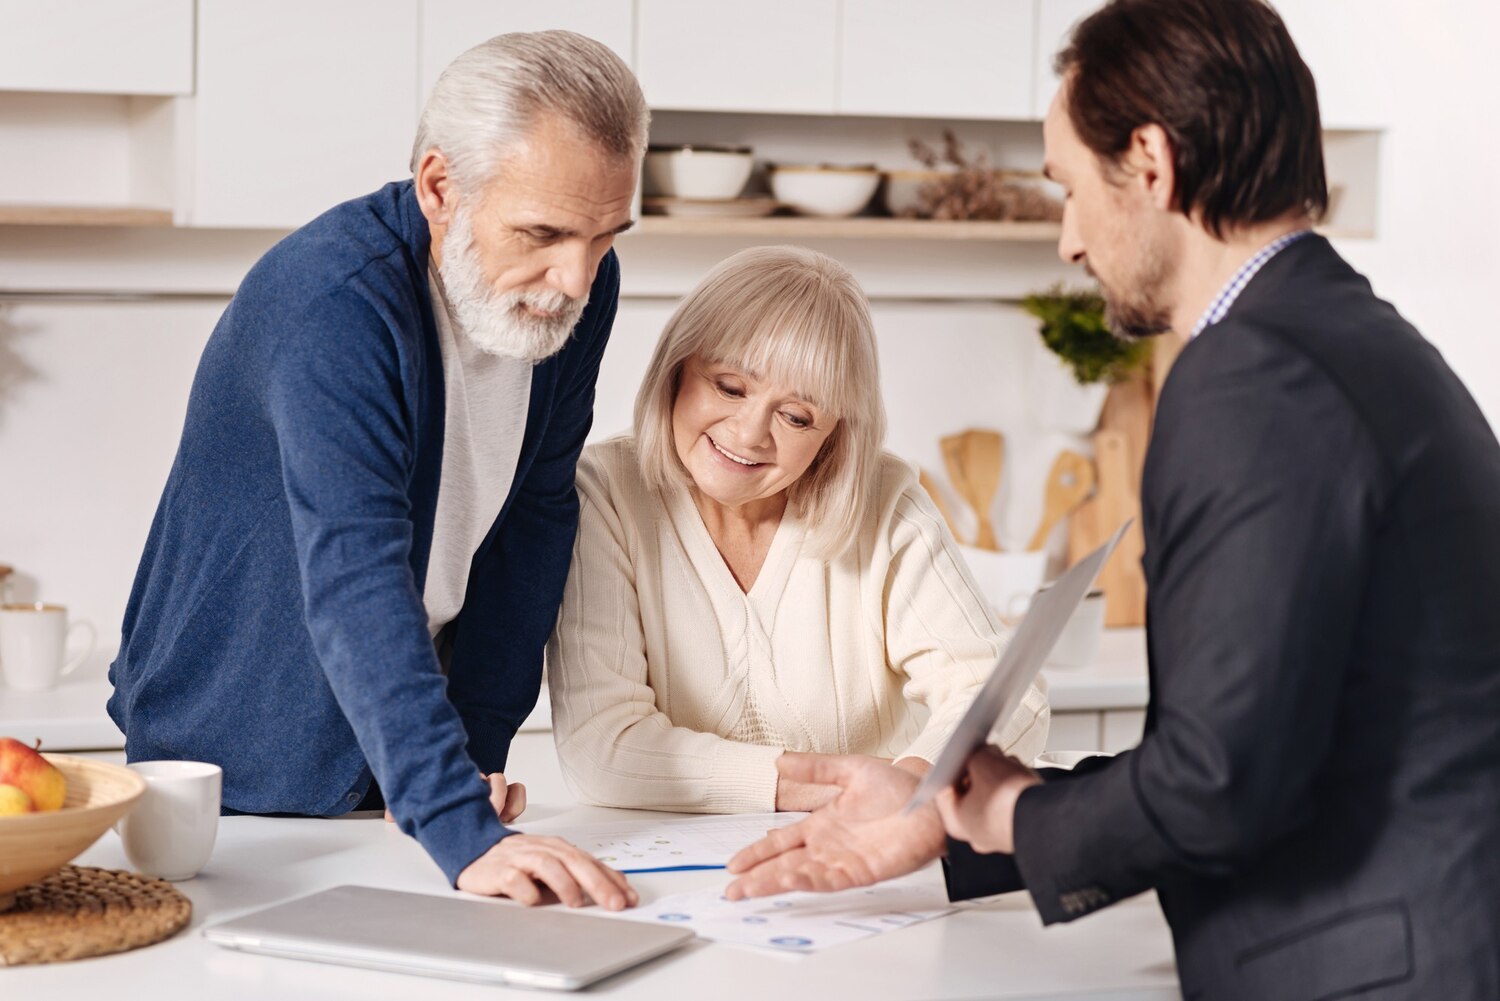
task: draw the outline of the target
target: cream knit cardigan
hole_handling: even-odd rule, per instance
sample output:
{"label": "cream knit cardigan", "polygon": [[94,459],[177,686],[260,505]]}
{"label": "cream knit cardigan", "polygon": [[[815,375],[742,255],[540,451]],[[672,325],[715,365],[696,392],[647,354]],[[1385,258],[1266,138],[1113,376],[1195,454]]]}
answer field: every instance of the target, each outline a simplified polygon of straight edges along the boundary
{"label": "cream knit cardigan", "polygon": [[[777,777],[774,762],[784,749],[934,759],[990,669],[1005,639],[911,466],[889,454],[882,458],[876,503],[855,547],[831,564],[803,552],[804,525],[789,505],[751,590],[743,593],[719,554],[686,488],[656,493],[641,478],[633,438],[619,437],[585,448],[578,465],[580,525],[558,623],[548,649],[548,671],[555,737],[564,775],[583,801],[605,806],[709,813],[774,811]],[[1027,762],[1043,750],[1050,717],[1045,695],[1034,686],[997,737],[1002,747]]]}

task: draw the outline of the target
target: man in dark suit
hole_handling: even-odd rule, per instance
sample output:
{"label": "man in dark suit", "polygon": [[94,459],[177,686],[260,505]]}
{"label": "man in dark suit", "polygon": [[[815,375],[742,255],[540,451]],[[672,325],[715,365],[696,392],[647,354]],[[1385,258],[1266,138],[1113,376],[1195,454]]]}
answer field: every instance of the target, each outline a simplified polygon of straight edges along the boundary
{"label": "man in dark suit", "polygon": [[1139,336],[1171,330],[1189,340],[1162,392],[1143,483],[1151,695],[1145,737],[1135,751],[1040,775],[990,748],[973,756],[963,780],[941,796],[935,813],[899,814],[914,781],[873,760],[790,757],[782,770],[794,780],[840,784],[846,790],[831,807],[741,853],[731,896],[848,886],[888,877],[944,853],[950,895],[957,900],[1025,886],[1046,923],[1067,921],[1154,887],[1173,931],[1187,999],[1500,998],[1500,613],[1500,447],[1473,400],[1436,351],[1310,228],[1327,204],[1314,83],[1279,18],[1262,0],[1116,0],[1079,25],[1058,62],[1065,83],[1045,123],[1048,171],[1069,193],[1059,252],[1100,279],[1118,331]]}

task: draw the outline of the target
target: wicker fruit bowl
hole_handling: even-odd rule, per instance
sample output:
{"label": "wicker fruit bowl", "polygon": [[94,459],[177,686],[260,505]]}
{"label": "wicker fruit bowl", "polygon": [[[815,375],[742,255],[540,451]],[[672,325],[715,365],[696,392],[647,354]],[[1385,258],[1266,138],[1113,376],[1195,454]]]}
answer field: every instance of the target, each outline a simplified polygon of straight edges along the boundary
{"label": "wicker fruit bowl", "polygon": [[0,912],[14,904],[13,891],[52,874],[83,852],[134,806],[146,789],[145,780],[128,768],[65,754],[46,753],[42,756],[62,772],[68,784],[63,808],[52,811],[0,817]]}

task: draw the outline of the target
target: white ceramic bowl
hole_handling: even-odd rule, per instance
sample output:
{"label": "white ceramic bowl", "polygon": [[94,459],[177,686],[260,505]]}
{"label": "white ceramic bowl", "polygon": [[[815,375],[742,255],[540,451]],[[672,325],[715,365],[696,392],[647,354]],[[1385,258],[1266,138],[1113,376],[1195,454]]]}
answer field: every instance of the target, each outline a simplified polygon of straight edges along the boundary
{"label": "white ceramic bowl", "polygon": [[885,187],[883,194],[883,204],[890,214],[897,217],[917,213],[921,207],[920,191],[924,186],[945,176],[952,174],[953,170],[932,170],[913,169],[909,170],[884,170]]}
{"label": "white ceramic bowl", "polygon": [[753,156],[749,147],[721,147],[684,145],[672,147],[652,147],[646,154],[645,167],[648,180],[659,194],[667,197],[706,200],[723,200],[738,197],[749,178],[753,165]]}
{"label": "white ceramic bowl", "polygon": [[770,169],[770,185],[775,199],[802,214],[827,217],[843,217],[855,215],[867,206],[880,181],[880,173],[874,166],[841,167],[821,165],[817,166],[775,166]]}

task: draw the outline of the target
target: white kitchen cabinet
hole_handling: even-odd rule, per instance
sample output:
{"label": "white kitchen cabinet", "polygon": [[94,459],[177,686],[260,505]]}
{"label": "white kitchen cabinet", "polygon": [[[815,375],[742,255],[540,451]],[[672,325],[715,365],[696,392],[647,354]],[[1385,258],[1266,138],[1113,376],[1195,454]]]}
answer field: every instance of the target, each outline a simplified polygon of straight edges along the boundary
{"label": "white kitchen cabinet", "polygon": [[628,64],[633,64],[634,30],[632,4],[626,0],[548,0],[544,3],[526,0],[423,0],[421,16],[421,94],[424,101],[443,69],[463,51],[500,33],[562,29],[578,32],[607,45]]}
{"label": "white kitchen cabinet", "polygon": [[1036,23],[1033,116],[1039,119],[1045,118],[1058,86],[1058,78],[1053,69],[1054,58],[1066,42],[1075,24],[1102,6],[1101,0],[1039,0]]}
{"label": "white kitchen cabinet", "polygon": [[830,114],[836,110],[839,0],[764,0],[730,10],[725,5],[694,0],[637,0],[636,69],[649,104],[654,108],[701,110]]}
{"label": "white kitchen cabinet", "polygon": [[1100,713],[1091,711],[1053,711],[1051,718],[1045,749],[1049,751],[1096,751],[1101,750]]}
{"label": "white kitchen cabinet", "polygon": [[407,175],[417,113],[419,0],[200,0],[198,19],[198,88],[191,116],[191,198],[186,218],[197,227],[297,228],[330,207]]}
{"label": "white kitchen cabinet", "polygon": [[1142,710],[1108,710],[1102,713],[1100,737],[1100,750],[1110,753],[1118,753],[1132,748],[1138,745],[1143,737],[1146,713]]}
{"label": "white kitchen cabinet", "polygon": [[149,95],[185,95],[193,91],[193,0],[0,0],[0,90]]}
{"label": "white kitchen cabinet", "polygon": [[842,113],[947,118],[1025,119],[1031,116],[1034,72],[1034,24],[1037,0],[934,0],[918,5],[905,0],[844,0],[840,50],[839,109]]}

